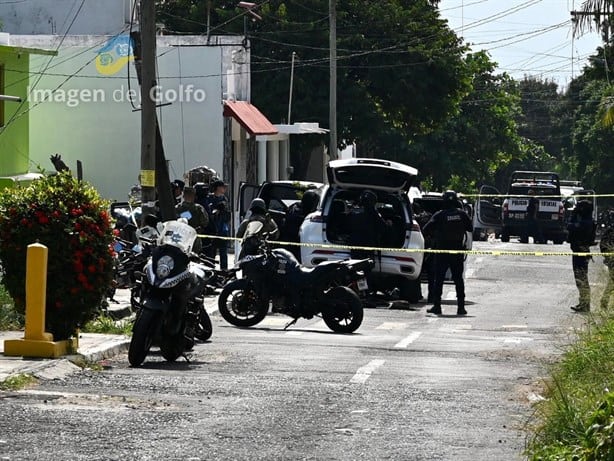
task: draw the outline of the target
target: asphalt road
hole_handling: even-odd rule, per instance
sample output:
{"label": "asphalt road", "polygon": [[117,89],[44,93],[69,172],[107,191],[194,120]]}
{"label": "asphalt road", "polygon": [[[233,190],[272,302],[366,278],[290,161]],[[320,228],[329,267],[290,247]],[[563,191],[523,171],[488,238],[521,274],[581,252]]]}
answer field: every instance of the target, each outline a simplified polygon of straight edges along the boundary
{"label": "asphalt road", "polygon": [[[166,363],[158,354],[151,355],[143,368],[130,369],[125,355],[104,363],[104,371],[84,371],[62,382],[45,382],[29,390],[0,394],[0,459],[56,460],[159,459],[293,460],[298,459],[485,460],[520,460],[525,443],[523,428],[531,413],[530,401],[539,398],[539,379],[583,317],[568,308],[577,301],[569,257],[471,256],[467,266],[467,317],[456,317],[453,286],[444,287],[444,317],[426,316],[424,303],[411,310],[367,309],[363,326],[353,335],[332,334],[320,319],[302,320],[288,331],[282,330],[288,318],[272,315],[256,328],[241,330],[226,324],[219,315],[215,316],[213,341],[196,346],[190,362]],[[560,250],[569,247],[490,243],[476,243],[475,248]]]}

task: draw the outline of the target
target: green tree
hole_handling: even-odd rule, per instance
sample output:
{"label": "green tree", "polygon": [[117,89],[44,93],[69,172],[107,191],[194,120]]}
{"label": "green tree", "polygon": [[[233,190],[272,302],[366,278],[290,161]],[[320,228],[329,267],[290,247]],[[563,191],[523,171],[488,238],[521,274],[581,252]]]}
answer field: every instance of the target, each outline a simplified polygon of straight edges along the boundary
{"label": "green tree", "polygon": [[560,158],[561,154],[563,137],[568,120],[560,120],[561,112],[560,108],[563,97],[559,94],[557,83],[530,77],[526,77],[518,82],[522,112],[518,122],[519,134],[523,137],[531,140],[537,144],[543,146],[545,151],[556,158]]}
{"label": "green tree", "polygon": [[603,101],[614,97],[614,88],[607,82],[596,80],[587,84],[580,94],[584,103],[578,108],[575,114],[576,119],[574,124],[572,150],[565,160],[570,165],[572,173],[587,184],[599,191],[610,192],[614,185],[614,173],[611,168],[613,157],[611,147],[614,143],[614,128],[604,125],[603,119],[608,107],[604,107]]}
{"label": "green tree", "polygon": [[517,122],[521,115],[520,94],[514,81],[505,74],[495,74],[495,65],[485,51],[466,55],[465,61],[472,74],[471,91],[462,101],[460,111],[438,130],[424,136],[416,137],[411,147],[423,175],[431,178],[432,186],[438,189],[455,185],[450,183],[451,179],[466,190],[481,183],[493,183],[500,187],[506,182],[511,170],[522,168],[534,168],[541,167],[549,160],[541,146],[519,136]]}
{"label": "green tree", "polygon": [[[407,140],[412,136],[435,130],[457,111],[459,102],[469,89],[469,74],[462,57],[465,50],[460,40],[441,18],[435,1],[419,0],[392,0],[375,2],[364,0],[338,0],[338,125],[340,142],[357,142],[361,147],[361,154],[408,160]],[[272,0],[263,4],[258,13],[264,20],[247,23],[248,34],[251,45],[252,100],[274,123],[286,120],[292,52],[298,55],[294,81],[293,120],[318,122],[324,127],[328,126],[329,37],[328,16],[328,0]],[[206,6],[204,1],[183,0],[174,2],[164,1],[159,3],[159,18],[171,32],[205,33]],[[242,9],[236,9],[236,2],[215,1],[211,18],[212,32],[243,34]]]}
{"label": "green tree", "polygon": [[611,22],[614,11],[614,0],[585,0],[579,10],[581,14],[577,15],[574,19],[574,34],[579,35],[596,30],[601,30],[603,36],[606,42],[611,34],[613,24]]}

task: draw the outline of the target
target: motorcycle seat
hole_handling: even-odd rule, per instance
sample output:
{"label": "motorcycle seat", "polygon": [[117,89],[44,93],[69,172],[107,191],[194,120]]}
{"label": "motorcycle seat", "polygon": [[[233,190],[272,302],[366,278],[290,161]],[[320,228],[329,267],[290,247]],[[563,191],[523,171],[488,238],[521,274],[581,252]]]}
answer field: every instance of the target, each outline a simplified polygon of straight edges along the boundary
{"label": "motorcycle seat", "polygon": [[338,266],[341,261],[324,261],[314,267],[310,268],[305,267],[301,265],[300,269],[303,274],[316,275],[320,273],[328,271],[332,269],[332,266]]}

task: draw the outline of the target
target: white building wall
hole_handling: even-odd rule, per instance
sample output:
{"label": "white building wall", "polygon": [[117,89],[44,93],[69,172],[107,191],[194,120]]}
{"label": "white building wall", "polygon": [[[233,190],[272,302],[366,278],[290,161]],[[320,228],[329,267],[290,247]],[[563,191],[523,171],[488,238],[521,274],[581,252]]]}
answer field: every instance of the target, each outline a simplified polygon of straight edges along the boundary
{"label": "white building wall", "polygon": [[[112,37],[89,36],[74,37],[68,36],[64,41],[57,57],[34,57],[31,64],[30,123],[30,157],[35,171],[37,163],[47,170],[53,169],[48,156],[59,152],[73,170],[78,159],[84,163],[84,178],[93,184],[103,196],[110,199],[125,200],[131,186],[137,183],[140,166],[140,112],[134,110],[130,102],[130,89],[137,108],[140,91],[134,67],[123,54],[127,41],[123,38],[108,45]],[[167,37],[158,38],[158,72],[163,104],[171,103],[157,109],[171,179],[181,178],[186,170],[202,165],[210,166],[221,175],[223,170],[224,135],[222,98],[228,84],[222,61],[230,62],[233,49],[240,48],[240,38],[236,38],[237,46],[203,46],[204,37]],[[11,36],[11,43],[20,45],[54,49],[54,37],[44,36],[19,37]],[[37,71],[45,73],[37,84]],[[233,85],[240,89],[243,84],[239,81]],[[101,58],[104,53],[110,53],[111,57]]]}
{"label": "white building wall", "polygon": [[26,35],[37,34],[62,35],[66,34],[79,35],[99,35],[116,34],[129,25],[132,7],[134,0],[85,0],[81,8],[81,1],[69,0],[27,0],[25,1],[8,1],[0,2],[0,18],[3,32]]}

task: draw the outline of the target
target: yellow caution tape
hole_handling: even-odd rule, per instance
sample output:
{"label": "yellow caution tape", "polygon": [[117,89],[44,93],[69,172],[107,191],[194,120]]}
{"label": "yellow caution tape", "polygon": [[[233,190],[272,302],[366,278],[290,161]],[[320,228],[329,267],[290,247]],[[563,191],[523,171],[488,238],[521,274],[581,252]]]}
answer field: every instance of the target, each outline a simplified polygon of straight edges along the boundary
{"label": "yellow caution tape", "polygon": [[[277,245],[282,245],[297,246],[311,248],[369,251],[380,252],[415,253],[432,254],[452,254],[475,255],[500,256],[534,256],[538,257],[559,256],[614,256],[614,252],[608,252],[604,253],[598,252],[546,251],[525,251],[503,250],[449,250],[425,248],[424,249],[410,248],[392,248],[344,245],[340,244],[310,243],[305,243],[278,241],[268,241]],[[235,237],[227,237],[199,234],[198,237],[202,238],[241,242],[244,239]]]}

